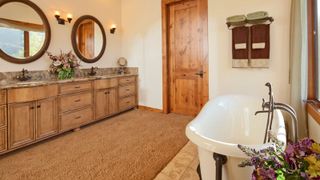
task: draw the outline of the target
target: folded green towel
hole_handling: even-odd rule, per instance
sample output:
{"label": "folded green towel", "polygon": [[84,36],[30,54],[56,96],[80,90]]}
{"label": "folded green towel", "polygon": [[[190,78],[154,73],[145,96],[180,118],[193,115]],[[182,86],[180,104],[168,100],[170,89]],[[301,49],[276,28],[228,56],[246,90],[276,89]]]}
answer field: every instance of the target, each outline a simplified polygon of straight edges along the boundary
{"label": "folded green towel", "polygon": [[237,16],[232,16],[227,18],[227,23],[233,23],[242,22],[246,20],[246,16],[244,15],[235,15]]}
{"label": "folded green towel", "polygon": [[266,18],[270,15],[268,15],[268,12],[264,11],[257,11],[259,12],[255,12],[248,14],[247,15],[247,20],[257,20]]}

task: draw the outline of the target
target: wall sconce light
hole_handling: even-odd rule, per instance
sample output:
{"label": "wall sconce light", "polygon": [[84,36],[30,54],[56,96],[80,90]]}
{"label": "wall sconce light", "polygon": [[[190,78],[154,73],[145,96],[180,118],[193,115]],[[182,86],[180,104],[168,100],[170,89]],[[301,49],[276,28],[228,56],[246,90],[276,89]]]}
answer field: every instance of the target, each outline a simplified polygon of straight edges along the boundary
{"label": "wall sconce light", "polygon": [[62,19],[59,11],[55,11],[55,17],[58,22],[58,24],[65,25],[65,22],[71,23],[72,19],[72,14],[67,14],[67,19],[66,21],[63,17]]}
{"label": "wall sconce light", "polygon": [[116,29],[116,25],[114,23],[112,26],[111,24],[110,32],[111,34],[115,34]]}

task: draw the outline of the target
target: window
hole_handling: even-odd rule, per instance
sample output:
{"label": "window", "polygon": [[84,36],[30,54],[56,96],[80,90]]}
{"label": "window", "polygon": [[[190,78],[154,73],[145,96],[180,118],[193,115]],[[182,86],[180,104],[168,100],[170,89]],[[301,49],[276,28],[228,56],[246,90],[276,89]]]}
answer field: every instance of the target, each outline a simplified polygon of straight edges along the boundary
{"label": "window", "polygon": [[25,30],[10,28],[4,27],[0,27],[0,36],[2,40],[0,42],[0,49],[4,51],[7,54],[13,57],[23,59],[23,58],[32,56],[36,54],[42,48],[45,38],[45,33],[43,32],[23,31]]}

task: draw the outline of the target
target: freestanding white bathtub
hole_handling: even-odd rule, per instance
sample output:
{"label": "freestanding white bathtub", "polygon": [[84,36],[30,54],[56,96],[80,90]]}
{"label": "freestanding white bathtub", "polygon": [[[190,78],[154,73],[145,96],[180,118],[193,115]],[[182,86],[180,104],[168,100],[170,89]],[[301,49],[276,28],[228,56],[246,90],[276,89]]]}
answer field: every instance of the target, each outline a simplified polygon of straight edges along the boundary
{"label": "freestanding white bathtub", "polygon": [[[258,149],[260,149],[272,145],[270,144],[263,144],[264,137],[267,120],[267,114],[259,114],[255,117],[255,112],[262,109],[262,98],[257,98],[249,96],[237,95],[230,95],[226,96],[222,96],[209,101],[194,120],[188,124],[186,131],[186,135],[192,142],[198,146],[198,151],[200,163],[202,179],[205,180],[215,180],[215,162],[213,158],[213,153],[218,153],[227,156],[228,160],[226,164],[223,167],[222,174],[223,180],[246,180],[251,179],[252,168],[239,168],[237,165],[247,157],[243,152],[239,150],[237,146],[238,144],[245,145]],[[272,130],[279,140],[286,143],[286,133],[284,120],[282,114],[279,110],[275,110]]]}

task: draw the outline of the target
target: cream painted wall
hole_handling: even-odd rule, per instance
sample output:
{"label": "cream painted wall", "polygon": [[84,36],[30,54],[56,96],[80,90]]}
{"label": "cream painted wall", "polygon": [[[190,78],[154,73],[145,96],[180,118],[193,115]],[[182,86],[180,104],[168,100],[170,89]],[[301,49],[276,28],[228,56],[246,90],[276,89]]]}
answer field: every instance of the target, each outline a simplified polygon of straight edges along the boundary
{"label": "cream painted wall", "polygon": [[[72,50],[71,39],[71,32],[73,24],[77,18],[83,15],[90,15],[94,16],[100,20],[104,27],[106,31],[107,39],[107,46],[106,51],[104,55],[101,60],[93,64],[89,64],[82,62],[82,68],[88,68],[92,66],[105,67],[116,66],[116,60],[120,57],[121,53],[121,38],[119,32],[112,36],[109,32],[109,28],[113,23],[117,24],[121,24],[121,0],[66,0],[53,1],[51,0],[31,0],[36,4],[43,10],[47,17],[51,26],[52,34],[51,42],[48,51],[58,54],[61,50],[65,52]],[[32,63],[23,65],[19,65],[10,63],[0,58],[0,72],[13,71],[19,71],[23,68],[27,68],[29,70],[47,70],[50,63],[50,61],[45,54],[42,58]],[[74,18],[73,23],[64,25],[58,25],[56,20],[54,17],[54,10],[59,10],[62,14],[63,17],[65,17],[67,13],[72,13]]]}
{"label": "cream painted wall", "polygon": [[128,59],[129,66],[134,66],[139,67],[139,104],[149,106],[155,108],[162,109],[162,60],[161,27],[161,0],[122,0],[122,55]]}
{"label": "cream painted wall", "polygon": [[[268,81],[273,84],[276,101],[289,102],[289,95],[290,90],[288,82],[289,66],[289,36],[290,14],[290,0],[241,0],[208,0],[209,4],[209,56],[210,98],[225,94],[236,93],[255,95],[260,97],[267,96],[267,88],[263,85]],[[161,0],[122,0],[122,54],[127,57],[131,66],[136,66],[140,68],[140,104],[156,108],[162,108],[162,65],[161,32]],[[270,65],[270,69],[232,69],[231,44],[231,31],[226,28],[225,21],[226,17],[239,14],[245,14],[261,10],[268,11],[270,15],[274,17],[275,21],[271,26],[271,44]]]}
{"label": "cream painted wall", "polygon": [[313,139],[317,142],[320,142],[320,133],[319,128],[320,130],[320,125],[310,116],[312,115],[308,115],[308,121],[309,133],[309,137]]}

